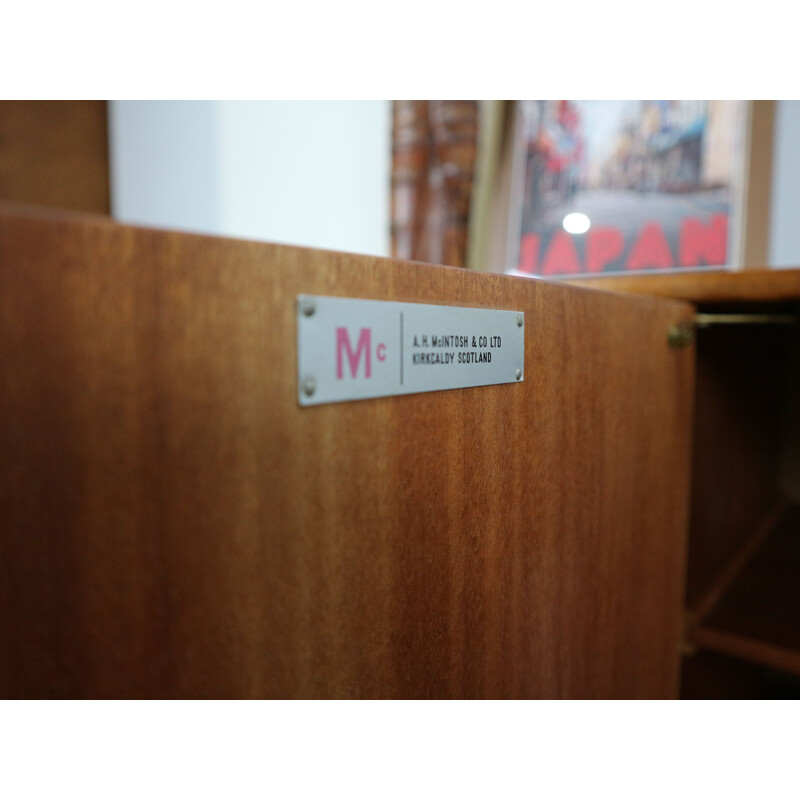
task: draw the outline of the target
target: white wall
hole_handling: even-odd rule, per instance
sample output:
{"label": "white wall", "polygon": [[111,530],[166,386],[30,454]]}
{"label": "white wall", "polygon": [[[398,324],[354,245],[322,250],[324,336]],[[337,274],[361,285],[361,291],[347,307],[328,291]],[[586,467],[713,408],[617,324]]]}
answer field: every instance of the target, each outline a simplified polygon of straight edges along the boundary
{"label": "white wall", "polygon": [[109,105],[109,141],[111,184],[111,207],[113,216],[122,222],[222,234],[222,207],[220,169],[219,111],[216,103],[192,102],[113,101]]}
{"label": "white wall", "polygon": [[771,188],[770,222],[768,264],[773,267],[800,266],[800,101],[782,101],[777,103],[773,149],[773,170]]}
{"label": "white wall", "polygon": [[[110,105],[112,214],[126,222],[378,255],[390,253],[389,214],[391,154],[391,109],[389,101],[325,101],[209,102],[114,101]],[[772,266],[800,266],[800,101],[780,101],[776,110],[768,264]]]}
{"label": "white wall", "polygon": [[390,104],[386,102],[285,102],[262,103],[228,102],[220,103],[221,161],[224,230],[232,236],[251,237],[337,250],[389,255],[390,144]]}
{"label": "white wall", "polygon": [[110,110],[112,213],[120,221],[384,256],[390,251],[389,219],[391,152],[391,107],[389,101],[329,101],[199,102],[113,101]]}

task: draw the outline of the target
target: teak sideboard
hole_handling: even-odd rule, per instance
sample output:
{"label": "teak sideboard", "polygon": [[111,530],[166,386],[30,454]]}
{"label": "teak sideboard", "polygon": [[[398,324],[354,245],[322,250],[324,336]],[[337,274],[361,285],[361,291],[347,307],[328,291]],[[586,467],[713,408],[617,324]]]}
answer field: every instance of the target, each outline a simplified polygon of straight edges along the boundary
{"label": "teak sideboard", "polygon": [[[677,346],[669,331],[685,330],[700,305],[769,306],[791,315],[800,301],[800,272],[762,273],[756,286],[737,275],[715,276],[721,297],[601,283],[611,291],[385,259],[125,226],[102,218],[5,204],[0,212],[0,697],[12,698],[678,698],[684,661],[684,685],[702,691],[702,670],[685,670],[700,650],[798,673],[800,645],[773,610],[770,623],[753,623],[753,590],[737,588],[750,573],[797,567],[796,528],[796,373],[797,333],[793,325],[714,326]],[[304,294],[522,311],[525,315],[525,375],[521,382],[301,408],[297,396],[297,296]],[[778,612],[795,590],[788,580],[776,601]]]}
{"label": "teak sideboard", "polygon": [[689,698],[800,698],[800,270],[762,270],[733,273],[683,273],[629,277],[584,278],[572,282],[578,285],[681,299],[692,302],[697,309],[692,347],[696,350],[696,385],[693,430],[692,486],[685,601],[686,606],[682,696]]}

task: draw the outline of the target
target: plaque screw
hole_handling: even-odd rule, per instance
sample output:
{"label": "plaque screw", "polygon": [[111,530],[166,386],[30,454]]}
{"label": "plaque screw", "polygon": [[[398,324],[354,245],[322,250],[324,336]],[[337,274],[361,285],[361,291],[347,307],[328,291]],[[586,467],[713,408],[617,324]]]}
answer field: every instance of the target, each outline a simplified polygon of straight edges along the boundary
{"label": "plaque screw", "polygon": [[313,300],[305,300],[302,304],[302,313],[307,317],[312,316],[315,312],[316,306]]}
{"label": "plaque screw", "polygon": [[522,375],[522,371],[521,369],[517,369],[516,372],[516,380],[518,381],[521,379]]}
{"label": "plaque screw", "polygon": [[522,327],[523,325],[523,317],[522,315],[518,315],[517,318],[517,323],[518,327]]}
{"label": "plaque screw", "polygon": [[303,391],[305,395],[310,397],[315,393],[316,387],[316,382],[314,378],[309,376],[303,380]]}

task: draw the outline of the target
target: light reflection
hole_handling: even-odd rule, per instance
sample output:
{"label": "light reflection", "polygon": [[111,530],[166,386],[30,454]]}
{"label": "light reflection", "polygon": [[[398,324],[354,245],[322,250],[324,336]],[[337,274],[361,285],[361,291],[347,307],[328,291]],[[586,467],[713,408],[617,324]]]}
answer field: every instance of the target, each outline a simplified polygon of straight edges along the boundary
{"label": "light reflection", "polygon": [[574,212],[565,216],[562,223],[564,230],[571,234],[582,234],[589,230],[591,222],[588,216],[582,213]]}

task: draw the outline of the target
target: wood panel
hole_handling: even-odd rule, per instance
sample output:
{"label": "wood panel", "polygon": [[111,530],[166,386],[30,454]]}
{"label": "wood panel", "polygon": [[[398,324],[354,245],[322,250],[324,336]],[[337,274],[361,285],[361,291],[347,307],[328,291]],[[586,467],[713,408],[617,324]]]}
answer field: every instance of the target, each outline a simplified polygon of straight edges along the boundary
{"label": "wood panel", "polygon": [[[698,330],[692,507],[687,600],[691,608],[703,603],[705,594],[727,562],[753,533],[760,522],[781,496],[797,499],[798,428],[797,326],[771,325],[724,325]],[[800,296],[800,270],[756,270],[732,273],[676,273],[664,275],[619,276],[573,281],[583,286],[682,298],[696,302],[704,312],[797,315]]]}
{"label": "wood panel", "polygon": [[[573,287],[413,263],[124,227],[100,219],[53,216],[6,207],[0,214],[0,503],[0,695],[7,697],[374,697],[393,698],[676,697],[688,499],[693,352],[667,347],[666,328],[691,310],[679,302],[585,291]],[[526,312],[526,380],[518,384],[301,408],[296,401],[295,297],[299,292],[512,309]]]}
{"label": "wood panel", "polygon": [[781,301],[800,298],[800,269],[784,270],[757,269],[738,272],[682,272],[669,274],[601,276],[568,279],[568,284],[609,291],[630,292],[658,296],[679,298],[700,303]]}
{"label": "wood panel", "polygon": [[742,233],[739,244],[741,251],[738,263],[746,269],[761,267],[767,263],[769,243],[772,165],[773,161],[772,157],[774,134],[775,101],[751,101],[751,116],[749,130],[748,153],[744,186],[742,190],[744,198],[743,218],[740,224]]}
{"label": "wood panel", "polygon": [[106,214],[110,213],[109,163],[106,101],[0,101],[0,199]]}

